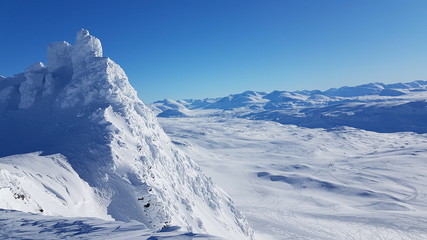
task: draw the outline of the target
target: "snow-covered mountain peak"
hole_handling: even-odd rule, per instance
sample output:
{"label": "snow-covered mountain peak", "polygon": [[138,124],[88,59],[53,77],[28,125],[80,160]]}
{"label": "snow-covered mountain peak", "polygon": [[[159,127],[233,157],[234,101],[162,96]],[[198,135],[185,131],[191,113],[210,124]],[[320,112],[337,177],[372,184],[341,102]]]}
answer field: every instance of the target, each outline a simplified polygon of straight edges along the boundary
{"label": "snow-covered mountain peak", "polygon": [[[0,141],[0,157],[33,152],[43,152],[42,156],[34,155],[22,155],[18,158],[31,158],[35,161],[43,161],[44,155],[62,154],[63,158],[78,175],[69,176],[76,182],[83,181],[89,185],[95,194],[90,200],[97,206],[104,215],[91,215],[104,218],[110,216],[117,220],[125,221],[136,220],[151,229],[160,229],[169,225],[179,226],[188,231],[207,233],[215,235],[226,236],[230,239],[252,239],[253,233],[242,215],[228,196],[205,176],[194,162],[178,150],[160,126],[151,110],[139,99],[122,68],[112,60],[102,56],[101,42],[86,30],[82,30],[77,33],[76,41],[73,46],[66,42],[51,43],[48,48],[48,64],[47,68],[40,64],[32,66],[29,71],[11,78],[3,79],[0,83]],[[62,203],[53,209],[39,198],[32,198],[31,204],[44,209],[43,214],[52,214],[65,215],[71,207],[55,194],[62,191],[39,183],[40,191],[53,192],[52,201]],[[0,200],[9,195],[8,199],[13,199],[14,191],[1,191]],[[0,202],[0,209],[26,205]],[[41,177],[33,181],[50,178],[51,173],[39,173]],[[17,210],[40,212],[35,208],[23,207]],[[56,181],[52,186],[59,186]],[[74,211],[73,216],[80,215]]]}
{"label": "snow-covered mountain peak", "polygon": [[136,92],[130,85],[126,75],[122,69],[115,62],[108,58],[102,57],[102,46],[100,40],[93,36],[91,36],[87,30],[82,30],[77,33],[75,44],[72,45],[65,41],[52,43],[48,45],[47,57],[48,65],[46,68],[42,63],[37,63],[32,65],[26,69],[24,74],[25,78],[19,89],[19,94],[20,100],[18,106],[21,109],[30,107],[49,96],[51,100],[54,99],[54,106],[62,108],[81,106],[87,106],[91,104],[106,105],[119,105],[129,101],[136,101],[137,97]]}

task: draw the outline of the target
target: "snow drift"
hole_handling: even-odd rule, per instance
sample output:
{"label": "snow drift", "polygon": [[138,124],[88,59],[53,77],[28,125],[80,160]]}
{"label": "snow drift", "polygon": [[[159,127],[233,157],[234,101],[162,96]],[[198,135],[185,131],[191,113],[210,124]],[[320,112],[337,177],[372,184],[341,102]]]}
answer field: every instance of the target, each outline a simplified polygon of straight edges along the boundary
{"label": "snow drift", "polygon": [[[85,29],[77,33],[75,45],[64,42],[51,43],[48,48],[48,66],[38,62],[26,69],[24,73],[0,80],[0,152],[1,174],[0,207],[40,213],[46,215],[87,216],[124,221],[137,220],[150,229],[160,229],[170,225],[177,225],[188,231],[207,233],[235,239],[251,239],[253,234],[246,221],[231,199],[208,178],[204,175],[196,164],[177,149],[159,125],[153,113],[138,98],[136,92],[131,86],[124,71],[112,60],[102,56],[102,43]],[[15,197],[23,195],[25,200]],[[5,157],[16,154],[20,156]],[[31,184],[38,187],[32,189]]]}

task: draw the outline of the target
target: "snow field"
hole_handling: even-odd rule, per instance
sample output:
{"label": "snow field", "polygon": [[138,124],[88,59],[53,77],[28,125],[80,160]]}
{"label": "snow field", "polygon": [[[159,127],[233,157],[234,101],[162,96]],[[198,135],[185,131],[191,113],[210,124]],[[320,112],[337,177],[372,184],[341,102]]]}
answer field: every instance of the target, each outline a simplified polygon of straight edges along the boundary
{"label": "snow field", "polygon": [[271,122],[219,117],[199,118],[161,118],[159,121],[176,145],[192,157],[213,180],[230,194],[246,216],[258,239],[422,239],[427,238],[427,153],[427,135],[406,132],[400,133],[378,133],[345,127],[328,130],[303,128]]}

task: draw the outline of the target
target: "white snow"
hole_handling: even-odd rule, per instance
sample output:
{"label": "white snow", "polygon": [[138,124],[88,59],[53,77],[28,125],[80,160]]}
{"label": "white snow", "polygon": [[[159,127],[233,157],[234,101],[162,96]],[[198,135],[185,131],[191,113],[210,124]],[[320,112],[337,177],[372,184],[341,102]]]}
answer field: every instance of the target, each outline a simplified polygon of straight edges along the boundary
{"label": "white snow", "polygon": [[[68,183],[61,181],[45,183],[44,178],[19,178],[19,172],[7,173],[4,179],[17,178],[18,184],[34,184],[40,187],[32,189],[25,187],[25,199],[33,199],[20,202],[18,206],[14,197],[15,192],[5,191],[5,207],[35,212],[39,207],[43,207],[43,213],[64,216],[91,216],[105,219],[107,215],[119,221],[137,221],[153,231],[169,226],[179,226],[185,231],[196,233],[207,233],[220,236],[225,236],[229,239],[252,239],[253,233],[244,217],[236,207],[228,195],[214,185],[210,178],[206,177],[195,163],[175,146],[160,126],[151,110],[138,99],[136,92],[131,86],[125,73],[113,60],[102,56],[102,47],[99,39],[91,36],[87,30],[82,30],[77,33],[75,45],[62,42],[51,44],[48,50],[48,62],[54,67],[31,67],[24,75],[2,80],[0,87],[1,98],[0,109],[0,157],[26,153],[33,154],[18,155],[27,162],[36,161],[41,165],[34,169],[21,167],[29,175],[37,176],[39,169],[49,168],[50,163],[33,152],[43,152],[43,156],[57,156],[61,154],[78,176],[68,176],[75,182],[79,182],[82,191],[94,192],[95,196],[87,198],[95,205],[93,213],[89,213],[75,198],[75,194],[67,194],[63,192]],[[49,196],[50,201],[64,205],[47,204],[44,194]],[[10,170],[13,161],[7,162],[8,157],[2,159]],[[86,183],[90,186],[90,190],[83,190]],[[62,177],[63,171],[54,176]],[[0,187],[7,183],[6,179]],[[53,176],[49,171],[46,175]]]}
{"label": "white snow", "polygon": [[72,66],[71,53],[73,49],[73,47],[67,42],[63,41],[61,42],[55,42],[48,45],[47,56],[48,69],[51,73],[56,71],[63,67],[66,67],[71,68]]}
{"label": "white snow", "polygon": [[71,56],[74,72],[75,75],[83,74],[86,70],[87,65],[92,62],[94,58],[98,57],[102,57],[103,53],[102,46],[100,40],[95,37],[90,35],[88,30],[82,29],[77,33],[75,43],[71,52]]}
{"label": "white snow", "polygon": [[107,213],[103,203],[97,197],[93,189],[83,181],[69,164],[64,156],[58,154],[45,156],[41,156],[40,153],[29,153],[31,154],[16,155],[0,158],[0,208],[7,209],[12,209],[46,215],[73,217],[95,217],[108,220],[113,220]]}
{"label": "white snow", "polygon": [[192,118],[159,118],[160,122],[174,142],[178,146],[196,161],[208,175],[231,195],[246,216],[258,239],[427,239],[427,134],[404,133],[378,133],[344,127],[330,130],[301,128],[293,125],[282,125],[274,122],[218,117],[194,117]]}
{"label": "white snow", "polygon": [[[22,73],[9,78],[0,77],[0,208],[17,210],[0,210],[0,239],[60,239],[67,238],[90,239],[219,239],[215,235],[230,239],[254,239],[253,227],[257,239],[427,239],[427,137],[426,133],[427,81],[392,84],[374,83],[337,89],[289,92],[276,90],[270,93],[249,91],[215,99],[173,101],[168,99],[154,103],[151,108],[159,114],[162,128],[151,110],[139,100],[123,69],[111,59],[103,57],[101,41],[84,29],[78,32],[75,43],[57,42],[48,46],[48,66],[37,62]],[[278,123],[294,123],[308,128]],[[214,184],[219,184],[226,192]]]}
{"label": "white snow", "polygon": [[[324,92],[317,90],[310,91],[306,90],[293,92],[281,91],[274,91],[270,93],[248,91],[238,94],[233,94],[223,98],[196,100],[189,99],[176,101],[183,105],[179,108],[171,106],[170,100],[157,101],[150,106],[156,112],[158,117],[182,117],[207,116],[240,117],[248,119],[269,120],[285,124],[295,124],[303,127],[320,128],[331,128],[341,126],[348,126],[378,132],[398,132],[411,131],[419,133],[427,133],[427,126],[422,123],[427,122],[427,114],[425,110],[427,106],[427,81],[418,80],[413,82],[393,84],[372,83],[353,87],[344,87],[337,89],[330,89]],[[172,107],[174,111],[167,109]]]}
{"label": "white snow", "polygon": [[76,218],[50,217],[8,210],[0,210],[0,239],[31,239],[35,240],[58,239],[65,239],[102,240],[107,239],[112,240],[145,239],[149,240],[156,239],[160,240],[165,239],[186,240],[190,239],[205,240],[219,240],[224,238],[209,235],[183,231],[176,227],[172,227],[166,228],[161,231],[155,231],[148,229],[142,224],[135,221],[128,222],[112,221],[103,221],[99,219],[91,218]]}

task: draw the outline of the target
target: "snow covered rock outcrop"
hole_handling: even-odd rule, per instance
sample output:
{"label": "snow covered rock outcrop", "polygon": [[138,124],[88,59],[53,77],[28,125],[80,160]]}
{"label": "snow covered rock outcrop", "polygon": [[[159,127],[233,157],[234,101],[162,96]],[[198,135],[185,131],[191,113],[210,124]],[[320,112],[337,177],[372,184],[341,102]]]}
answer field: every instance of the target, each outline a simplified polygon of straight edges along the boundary
{"label": "snow covered rock outcrop", "polygon": [[[253,234],[246,221],[231,199],[208,178],[204,175],[196,164],[177,149],[159,125],[153,113],[138,98],[136,92],[131,86],[124,71],[112,60],[102,56],[102,47],[99,39],[91,36],[87,30],[81,30],[77,34],[75,45],[64,42],[51,43],[48,48],[48,67],[40,63],[33,65],[22,74],[0,80],[0,158],[3,168],[12,169],[11,166],[17,166],[17,170],[4,172],[0,176],[0,197],[9,201],[0,201],[0,208],[9,208],[40,213],[38,209],[43,208],[43,214],[70,216],[92,216],[106,219],[111,218],[122,221],[137,220],[150,229],[159,229],[170,225],[181,226],[183,230],[225,236],[229,239],[253,239]],[[87,197],[94,206],[88,209],[74,201],[76,193],[72,190],[64,196],[59,183],[63,183],[67,188],[67,183],[61,180],[54,182],[53,187],[43,186],[43,178],[71,178],[83,187]],[[13,203],[19,199],[11,198],[15,192],[3,188],[18,188],[13,182],[23,182],[28,183],[32,181],[41,189],[38,193],[28,190],[25,195],[31,207],[23,202]],[[56,175],[50,172],[38,173],[37,168],[33,169],[19,166],[28,166],[28,161],[33,161],[40,165],[46,158],[60,159],[54,167],[62,168]],[[50,192],[56,195],[63,207],[49,204],[41,196]],[[25,154],[13,157],[6,157],[14,154]],[[52,165],[45,161],[48,169]],[[42,152],[40,156],[32,152]],[[20,181],[7,181],[12,178]],[[77,180],[75,172],[81,179]]]}

